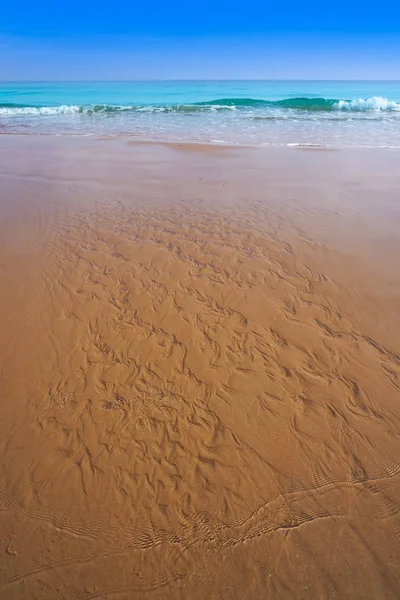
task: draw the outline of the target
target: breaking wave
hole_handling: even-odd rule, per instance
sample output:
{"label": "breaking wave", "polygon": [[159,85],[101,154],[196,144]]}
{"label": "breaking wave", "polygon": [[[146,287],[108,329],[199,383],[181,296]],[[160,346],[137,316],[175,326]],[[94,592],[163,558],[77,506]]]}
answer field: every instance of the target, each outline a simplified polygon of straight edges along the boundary
{"label": "breaking wave", "polygon": [[67,114],[71,114],[83,112],[83,108],[77,105],[65,105],[50,107],[41,106],[41,107],[30,106],[8,103],[0,104],[0,115],[5,115],[9,116],[16,115],[48,115]]}
{"label": "breaking wave", "polygon": [[400,111],[400,103],[383,97],[376,96],[364,99],[362,98],[350,100],[301,97],[295,98],[288,98],[274,101],[250,98],[223,98],[202,102],[197,102],[190,104],[160,105],[129,105],[125,106],[104,104],[82,106],[76,105],[44,106],[35,106],[7,103],[0,103],[0,116],[37,116],[81,114],[85,115],[119,113],[124,112],[181,113],[213,112],[231,110],[248,110],[262,108],[276,109],[282,111],[322,112],[341,111],[366,112],[387,112]]}

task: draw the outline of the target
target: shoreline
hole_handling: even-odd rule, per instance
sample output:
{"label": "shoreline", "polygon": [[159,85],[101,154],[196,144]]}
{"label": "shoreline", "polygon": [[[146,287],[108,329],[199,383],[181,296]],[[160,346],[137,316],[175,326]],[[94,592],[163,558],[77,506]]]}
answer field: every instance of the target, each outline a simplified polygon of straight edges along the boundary
{"label": "shoreline", "polygon": [[257,144],[239,143],[235,144],[231,142],[212,140],[176,140],[145,138],[135,138],[133,134],[125,134],[104,136],[99,134],[69,133],[40,133],[36,132],[32,133],[0,131],[0,136],[20,137],[24,138],[35,137],[53,138],[90,139],[101,141],[124,141],[130,143],[154,145],[177,146],[205,146],[226,148],[233,149],[281,149],[286,148],[334,151],[351,150],[400,150],[400,145],[392,145],[388,144],[380,145],[333,145],[301,142],[275,143],[261,143]]}

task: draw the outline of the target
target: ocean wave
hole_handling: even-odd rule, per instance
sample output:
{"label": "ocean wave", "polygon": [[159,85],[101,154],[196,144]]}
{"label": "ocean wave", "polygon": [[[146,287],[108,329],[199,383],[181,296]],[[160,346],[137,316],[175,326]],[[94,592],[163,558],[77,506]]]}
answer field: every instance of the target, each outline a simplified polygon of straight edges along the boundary
{"label": "ocean wave", "polygon": [[318,112],[344,111],[361,112],[387,112],[400,111],[400,102],[377,96],[350,100],[301,97],[278,100],[268,100],[249,98],[223,98],[187,104],[163,105],[118,105],[100,104],[83,106],[75,105],[45,106],[34,106],[6,103],[0,104],[0,115],[7,116],[29,115],[36,116],[85,114],[83,115],[109,114],[127,112],[150,113],[188,113],[209,112],[266,109],[285,111]]}
{"label": "ocean wave", "polygon": [[382,111],[400,111],[400,103],[381,97],[376,96],[365,99],[360,98],[355,100],[347,101],[343,100],[339,100],[335,106],[337,110],[358,111],[371,111],[375,112]]}
{"label": "ocean wave", "polygon": [[235,108],[260,108],[264,107],[297,110],[311,112],[343,110],[350,111],[400,111],[400,103],[383,97],[374,96],[366,99],[361,98],[352,100],[347,100],[303,97],[289,98],[275,101],[246,98],[224,98],[206,102],[196,103],[196,106],[213,106]]}
{"label": "ocean wave", "polygon": [[75,105],[65,105],[49,107],[42,106],[40,107],[11,104],[0,104],[0,115],[14,116],[23,115],[48,115],[69,114],[73,114],[82,112],[82,107]]}

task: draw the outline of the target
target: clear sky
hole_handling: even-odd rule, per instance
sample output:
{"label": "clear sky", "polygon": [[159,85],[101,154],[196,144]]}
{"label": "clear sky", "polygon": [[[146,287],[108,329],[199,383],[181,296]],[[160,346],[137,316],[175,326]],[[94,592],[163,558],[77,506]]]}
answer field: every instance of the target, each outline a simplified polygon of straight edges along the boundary
{"label": "clear sky", "polygon": [[128,0],[70,0],[66,2],[37,0],[20,0],[2,3],[0,19],[0,80],[187,79],[400,79],[400,1],[339,0],[272,0],[200,0],[194,3],[183,0]]}

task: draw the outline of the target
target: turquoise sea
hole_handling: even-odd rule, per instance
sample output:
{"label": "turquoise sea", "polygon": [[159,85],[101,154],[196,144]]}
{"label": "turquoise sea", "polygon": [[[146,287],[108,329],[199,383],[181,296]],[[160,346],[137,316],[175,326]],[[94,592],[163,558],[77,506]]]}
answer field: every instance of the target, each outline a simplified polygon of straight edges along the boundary
{"label": "turquoise sea", "polygon": [[126,136],[142,140],[183,141],[280,146],[293,145],[311,145],[331,147],[400,147],[400,82],[387,81],[126,81],[122,82],[4,82],[0,83],[0,133],[7,134],[87,135],[98,136]]}

